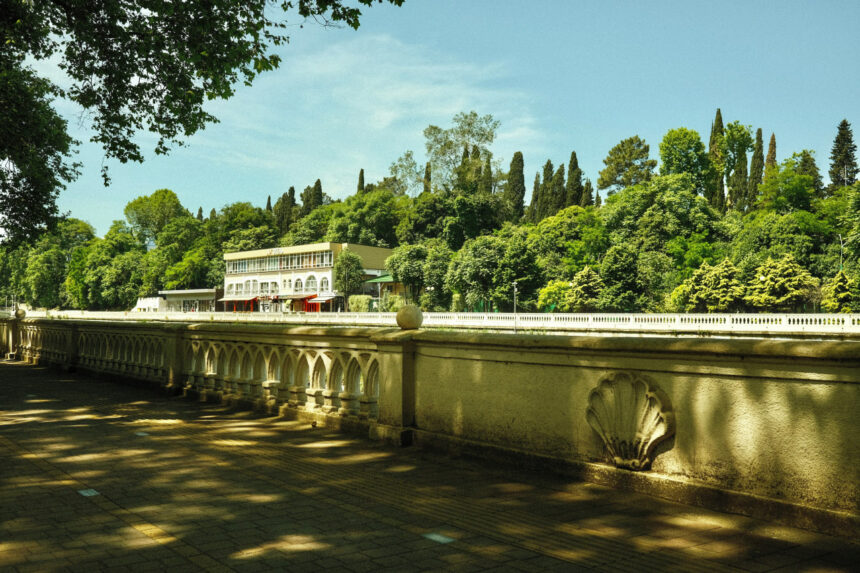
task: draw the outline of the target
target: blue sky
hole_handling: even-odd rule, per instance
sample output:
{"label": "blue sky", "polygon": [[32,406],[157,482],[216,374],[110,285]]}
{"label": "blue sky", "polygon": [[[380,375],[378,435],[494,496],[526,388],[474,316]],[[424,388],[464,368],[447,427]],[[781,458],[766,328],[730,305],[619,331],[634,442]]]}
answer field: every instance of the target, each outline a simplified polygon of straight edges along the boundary
{"label": "blue sky", "polygon": [[[187,208],[219,209],[230,202],[248,201],[261,206],[294,185],[299,192],[320,177],[325,193],[340,199],[354,192],[358,171],[364,167],[368,183],[386,176],[390,164],[409,148],[424,163],[423,129],[431,123],[447,128],[456,112],[474,110],[502,121],[493,151],[506,170],[514,151],[524,153],[527,188],[546,159],[565,164],[574,149],[586,176],[595,181],[608,150],[622,139],[637,134],[651,145],[651,157],[658,157],[658,143],[668,129],[684,126],[698,131],[706,143],[716,107],[721,107],[725,123],[735,120],[763,129],[765,141],[775,132],[779,161],[801,148],[813,149],[825,180],[837,124],[846,117],[860,140],[860,44],[857,40],[860,1],[628,2],[407,0],[402,7],[378,6],[365,10],[360,29],[323,29],[313,24],[292,28],[280,70],[264,75],[227,102],[215,102],[210,109],[221,119],[164,158],[148,153],[146,163],[122,165],[108,161],[113,183],[106,189],[100,179],[102,151],[92,143],[81,144],[79,158],[85,164],[82,176],[60,195],[59,208],[91,223],[102,235],[131,199],[164,187],[174,190]],[[57,102],[79,139],[86,141],[88,133],[71,104]],[[155,141],[145,135],[140,140],[151,150]]]}

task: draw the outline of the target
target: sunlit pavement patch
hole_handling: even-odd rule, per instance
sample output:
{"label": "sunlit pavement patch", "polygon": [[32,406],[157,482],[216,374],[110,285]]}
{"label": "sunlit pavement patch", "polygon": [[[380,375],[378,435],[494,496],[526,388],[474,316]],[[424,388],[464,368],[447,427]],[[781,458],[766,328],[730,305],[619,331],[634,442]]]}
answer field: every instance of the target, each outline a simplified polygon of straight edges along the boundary
{"label": "sunlit pavement patch", "polygon": [[78,490],[79,494],[85,497],[91,497],[95,496],[100,495],[96,490],[92,489],[84,489],[82,490]]}
{"label": "sunlit pavement patch", "polygon": [[442,544],[446,544],[455,541],[455,539],[446,536],[441,534],[435,533],[428,533],[423,535],[423,537]]}

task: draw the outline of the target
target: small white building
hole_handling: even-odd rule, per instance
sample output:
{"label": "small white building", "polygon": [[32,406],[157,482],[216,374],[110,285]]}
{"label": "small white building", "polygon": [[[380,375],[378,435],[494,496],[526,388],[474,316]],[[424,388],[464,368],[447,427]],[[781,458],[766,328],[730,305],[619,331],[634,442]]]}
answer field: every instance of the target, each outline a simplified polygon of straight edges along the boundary
{"label": "small white building", "polygon": [[224,254],[226,264],[223,301],[227,311],[307,311],[336,310],[343,295],[334,290],[333,265],[338,255],[344,250],[354,251],[362,260],[366,278],[377,277],[385,273],[384,260],[393,253],[392,249],[352,244],[328,242]]}
{"label": "small white building", "polygon": [[221,297],[222,291],[218,288],[208,288],[204,289],[166,290],[157,291],[164,299],[164,312],[210,312],[223,310],[223,305],[217,300]]}
{"label": "small white building", "polygon": [[132,312],[166,312],[166,302],[164,298],[160,297],[139,297],[135,306],[132,310]]}

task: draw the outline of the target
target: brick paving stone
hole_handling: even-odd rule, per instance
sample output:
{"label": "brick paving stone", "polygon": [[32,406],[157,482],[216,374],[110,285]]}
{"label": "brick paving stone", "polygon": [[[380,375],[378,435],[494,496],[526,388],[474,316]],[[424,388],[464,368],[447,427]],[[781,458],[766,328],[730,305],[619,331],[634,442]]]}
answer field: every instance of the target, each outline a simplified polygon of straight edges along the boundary
{"label": "brick paving stone", "polygon": [[[852,571],[860,560],[860,546],[849,541],[737,516],[727,515],[549,475],[486,465],[466,459],[452,459],[416,449],[394,449],[323,429],[216,405],[166,397],[151,389],[17,364],[0,364],[0,570],[141,571],[573,571],[592,569],[611,571],[762,571],[781,567],[806,571]],[[86,498],[77,492],[94,488],[100,495]]]}

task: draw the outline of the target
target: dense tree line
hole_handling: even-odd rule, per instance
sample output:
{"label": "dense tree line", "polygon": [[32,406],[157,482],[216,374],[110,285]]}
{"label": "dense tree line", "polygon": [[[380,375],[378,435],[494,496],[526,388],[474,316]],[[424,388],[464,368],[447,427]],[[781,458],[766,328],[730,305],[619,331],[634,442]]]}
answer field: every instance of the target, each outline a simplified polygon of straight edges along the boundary
{"label": "dense tree line", "polygon": [[409,299],[429,310],[512,310],[515,281],[519,309],[535,311],[683,311],[694,312],[860,310],[860,187],[852,129],[846,120],[839,124],[831,153],[828,185],[824,184],[814,153],[803,149],[778,161],[773,133],[765,154],[764,131],[735,121],[725,124],[718,109],[706,148],[698,132],[683,127],[669,130],[659,144],[659,158],[651,158],[649,144],[635,134],[609,150],[595,187],[579,166],[576,151],[557,166],[549,158],[535,176],[530,204],[525,205],[526,188],[523,155],[518,151],[505,166],[490,152],[499,122],[474,112],[457,114],[450,129],[430,126],[424,131],[428,161],[421,167],[410,150],[391,164],[389,176],[369,183],[360,169],[355,194],[334,201],[318,179],[297,195],[294,186],[262,207],[239,202],[205,214],[201,205],[194,215],[166,188],[133,200],[102,239],[84,222],[68,218],[30,242],[0,246],[0,297],[13,295],[35,306],[96,309],[131,308],[136,298],[164,289],[210,287],[223,283],[223,253],[325,241],[348,242],[395,248],[386,266],[407,289]]}

